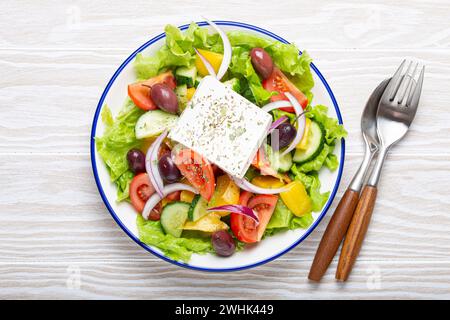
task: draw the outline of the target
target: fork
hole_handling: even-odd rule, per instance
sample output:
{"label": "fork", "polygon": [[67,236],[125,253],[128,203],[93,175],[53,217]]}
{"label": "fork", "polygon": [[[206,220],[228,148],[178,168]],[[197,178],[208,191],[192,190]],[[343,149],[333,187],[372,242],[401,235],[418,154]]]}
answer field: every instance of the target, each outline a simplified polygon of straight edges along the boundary
{"label": "fork", "polygon": [[418,63],[409,62],[406,72],[402,75],[407,60],[404,60],[393,76],[380,99],[376,118],[377,124],[377,134],[380,142],[378,158],[366,185],[365,185],[351,222],[342,248],[336,273],[336,279],[342,281],[346,281],[350,273],[360,251],[372,214],[374,208],[377,195],[377,185],[379,181],[384,162],[391,147],[403,138],[407,132],[415,116],[419,103],[423,83],[425,67],[422,67],[416,83],[414,79],[417,73],[419,65]]}

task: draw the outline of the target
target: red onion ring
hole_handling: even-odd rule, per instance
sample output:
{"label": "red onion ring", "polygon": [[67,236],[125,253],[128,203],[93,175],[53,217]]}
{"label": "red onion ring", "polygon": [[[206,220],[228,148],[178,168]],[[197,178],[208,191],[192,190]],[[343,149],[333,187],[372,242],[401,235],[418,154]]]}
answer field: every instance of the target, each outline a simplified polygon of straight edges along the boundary
{"label": "red onion ring", "polygon": [[273,122],[268,131],[268,134],[272,133],[277,127],[289,119],[287,116],[283,116]]}
{"label": "red onion ring", "polygon": [[292,106],[291,102],[284,100],[280,100],[278,101],[277,101],[269,103],[262,107],[262,110],[269,112],[275,109],[278,109],[284,107],[290,107]]}
{"label": "red onion ring", "polygon": [[220,36],[222,40],[224,49],[223,57],[222,62],[219,69],[216,77],[219,81],[224,76],[228,69],[231,62],[232,54],[232,49],[231,44],[225,32],[216,25],[216,24],[205,17],[201,17],[212,27],[213,27]]}
{"label": "red onion ring", "polygon": [[303,136],[306,124],[306,119],[304,114],[303,113],[303,109],[298,101],[291,93],[287,92],[285,92],[286,97],[288,98],[294,108],[297,119],[297,132],[295,138],[287,148],[281,155],[282,156],[286,155],[288,153],[294,149],[300,142]]}
{"label": "red onion ring", "polygon": [[246,206],[238,205],[222,205],[224,206],[219,206],[211,208],[208,208],[207,211],[224,212],[230,212],[243,215],[252,219],[256,222],[256,225],[260,224],[259,223],[259,218],[256,212],[250,208]]}
{"label": "red onion ring", "polygon": [[145,166],[151,182],[155,189],[158,195],[162,197],[163,193],[163,186],[164,188],[163,180],[160,174],[158,166],[158,160],[157,158],[159,149],[162,142],[168,133],[167,128],[153,143],[150,148],[147,152],[145,162]]}
{"label": "red onion ring", "polygon": [[162,196],[156,193],[153,194],[147,201],[142,212],[142,217],[147,221],[152,210],[164,197],[173,192],[182,190],[189,191],[193,193],[198,193],[198,191],[194,188],[193,187],[186,184],[180,183],[173,183],[175,184],[170,184],[164,187],[162,191]]}
{"label": "red onion ring", "polygon": [[209,74],[215,77],[217,77],[217,76],[213,67],[207,59],[195,48],[194,49],[195,51],[198,56],[199,56],[207,70]]}

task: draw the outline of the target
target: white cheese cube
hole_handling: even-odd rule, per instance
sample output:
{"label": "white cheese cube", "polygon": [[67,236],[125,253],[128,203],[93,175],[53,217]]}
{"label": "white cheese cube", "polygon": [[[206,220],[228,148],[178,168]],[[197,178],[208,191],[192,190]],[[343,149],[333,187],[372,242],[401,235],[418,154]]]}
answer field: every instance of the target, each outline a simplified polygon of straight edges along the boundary
{"label": "white cheese cube", "polygon": [[196,91],[193,98],[183,112],[174,128],[170,131],[169,138],[197,152],[226,172],[241,179],[248,169],[259,147],[265,139],[272,120],[272,116],[229,88],[212,76],[208,76],[203,78]]}

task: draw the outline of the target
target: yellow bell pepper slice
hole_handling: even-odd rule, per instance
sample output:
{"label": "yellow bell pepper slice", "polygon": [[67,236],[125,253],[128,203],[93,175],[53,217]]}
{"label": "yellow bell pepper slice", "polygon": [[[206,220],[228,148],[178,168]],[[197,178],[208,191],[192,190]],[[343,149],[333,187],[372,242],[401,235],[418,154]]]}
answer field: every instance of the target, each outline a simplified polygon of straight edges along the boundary
{"label": "yellow bell pepper slice", "polygon": [[284,184],[285,183],[281,180],[277,178],[270,176],[258,176],[254,178],[253,178],[251,182],[255,185],[262,188],[270,189],[279,188],[283,186]]}
{"label": "yellow bell pepper slice", "polygon": [[286,186],[290,190],[280,193],[281,198],[285,205],[291,210],[293,214],[300,217],[312,211],[312,205],[310,197],[309,197],[303,184],[300,181],[296,180]]}
{"label": "yellow bell pepper slice", "polygon": [[[218,177],[215,191],[208,205],[209,208],[218,206],[234,204],[239,204],[240,188],[230,179],[228,175],[223,175]],[[225,216],[229,214],[229,212],[217,212],[215,213],[221,216]]]}
{"label": "yellow bell pepper slice", "polygon": [[195,194],[189,191],[183,190],[180,194],[180,201],[184,202],[191,203],[195,195]]}
{"label": "yellow bell pepper slice", "polygon": [[[202,49],[198,49],[198,50],[206,59],[211,64],[217,74],[223,59],[223,55],[219,53],[217,53]],[[203,77],[209,75],[209,73],[206,68],[201,59],[198,55],[196,55],[195,64],[196,67],[199,74]]]}
{"label": "yellow bell pepper slice", "polygon": [[300,142],[297,144],[296,149],[299,149],[306,150],[307,146],[308,146],[311,123],[311,120],[308,118],[306,118],[305,128],[303,136]]}
{"label": "yellow bell pepper slice", "polygon": [[188,88],[187,90],[187,94],[186,96],[188,101],[191,100],[196,90],[193,86],[192,88]]}
{"label": "yellow bell pepper slice", "polygon": [[227,224],[220,220],[220,216],[214,213],[211,213],[201,218],[196,221],[187,221],[182,229],[187,230],[194,230],[211,233],[222,230],[226,230],[229,228]]}

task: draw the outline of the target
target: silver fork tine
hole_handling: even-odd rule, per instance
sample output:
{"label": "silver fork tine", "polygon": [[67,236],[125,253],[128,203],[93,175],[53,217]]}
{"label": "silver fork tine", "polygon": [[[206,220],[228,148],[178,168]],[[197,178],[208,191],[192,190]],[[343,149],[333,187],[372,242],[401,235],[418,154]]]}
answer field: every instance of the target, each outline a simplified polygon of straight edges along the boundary
{"label": "silver fork tine", "polygon": [[[410,68],[409,66],[408,69],[405,75],[405,79],[402,83],[402,90],[404,87],[403,91],[399,89],[398,92],[398,98],[397,102],[398,104],[402,104],[404,100],[408,98],[410,94],[410,86],[414,79],[418,68],[419,63],[417,62],[416,61],[415,66],[413,71],[410,75],[409,72]],[[410,66],[411,66],[412,62],[411,62]]]}
{"label": "silver fork tine", "polygon": [[424,65],[421,70],[420,74],[413,92],[410,95],[407,102],[407,106],[412,109],[413,109],[414,113],[418,106],[423,84],[425,67]]}
{"label": "silver fork tine", "polygon": [[[384,93],[388,93],[387,98],[391,101],[394,99],[395,95],[401,82],[401,74],[406,61],[406,58],[400,65],[395,73],[392,77]],[[384,94],[382,98],[385,98]]]}

